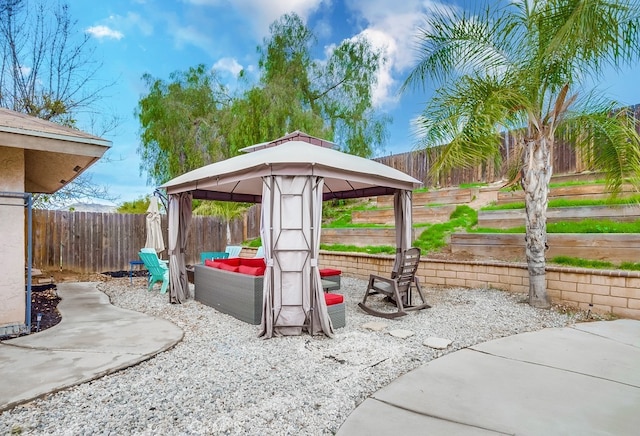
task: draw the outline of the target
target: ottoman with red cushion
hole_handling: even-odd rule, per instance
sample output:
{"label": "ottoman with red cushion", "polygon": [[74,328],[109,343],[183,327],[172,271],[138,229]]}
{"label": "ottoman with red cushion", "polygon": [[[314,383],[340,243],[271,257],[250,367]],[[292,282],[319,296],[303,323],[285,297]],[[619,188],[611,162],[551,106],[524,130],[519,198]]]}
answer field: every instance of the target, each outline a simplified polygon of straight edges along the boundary
{"label": "ottoman with red cushion", "polygon": [[340,279],[341,275],[341,270],[328,268],[319,270],[321,278],[325,282],[332,282],[334,283],[326,287],[324,286],[325,291],[330,291],[339,290],[341,285]]}
{"label": "ottoman with red cushion", "polygon": [[346,325],[344,296],[340,294],[324,293],[325,300],[330,318],[331,318],[332,324],[334,328],[340,328]]}

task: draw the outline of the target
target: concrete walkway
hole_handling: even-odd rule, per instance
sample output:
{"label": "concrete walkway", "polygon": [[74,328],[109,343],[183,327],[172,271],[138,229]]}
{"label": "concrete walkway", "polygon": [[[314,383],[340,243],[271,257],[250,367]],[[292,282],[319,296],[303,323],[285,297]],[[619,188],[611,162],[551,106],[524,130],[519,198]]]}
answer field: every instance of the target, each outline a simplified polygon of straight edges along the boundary
{"label": "concrete walkway", "polygon": [[173,346],[183,338],[183,331],[169,321],[113,306],[106,295],[98,290],[95,283],[61,283],[56,287],[61,300],[58,307],[63,319],[58,325],[39,333],[0,342],[0,411],[34,399],[43,395],[89,381],[139,363]]}
{"label": "concrete walkway", "polygon": [[607,322],[582,323],[569,328],[557,328],[516,335],[484,343],[452,353],[428,363],[399,378],[367,399],[357,407],[339,429],[338,435],[437,435],[444,434],[467,435],[511,434],[526,435],[638,435],[640,427],[640,321],[618,320]]}

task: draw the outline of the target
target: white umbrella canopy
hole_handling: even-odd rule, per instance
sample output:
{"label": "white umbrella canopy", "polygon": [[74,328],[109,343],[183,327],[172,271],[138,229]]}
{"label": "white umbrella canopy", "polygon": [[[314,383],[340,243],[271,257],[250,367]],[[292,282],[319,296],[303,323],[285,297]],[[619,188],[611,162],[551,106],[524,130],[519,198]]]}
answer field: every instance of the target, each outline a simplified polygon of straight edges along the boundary
{"label": "white umbrella canopy", "polygon": [[161,226],[161,216],[159,212],[158,201],[157,197],[152,196],[146,214],[146,237],[145,248],[153,248],[158,253],[159,253],[165,250],[165,246]]}

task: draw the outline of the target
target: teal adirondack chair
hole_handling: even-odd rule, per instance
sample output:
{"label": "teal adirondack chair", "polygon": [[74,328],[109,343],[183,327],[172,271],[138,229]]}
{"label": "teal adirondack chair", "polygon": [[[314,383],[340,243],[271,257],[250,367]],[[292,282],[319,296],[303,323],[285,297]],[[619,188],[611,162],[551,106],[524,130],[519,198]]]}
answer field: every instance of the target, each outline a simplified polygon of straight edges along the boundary
{"label": "teal adirondack chair", "polygon": [[205,260],[222,259],[227,258],[229,257],[229,253],[225,252],[202,252],[200,253],[201,263],[204,264]]}
{"label": "teal adirondack chair", "polygon": [[239,257],[239,255],[242,249],[242,246],[226,246],[225,251],[225,252],[229,254],[229,258]]}
{"label": "teal adirondack chair", "polygon": [[139,253],[140,258],[149,272],[149,278],[148,291],[152,290],[154,284],[158,282],[162,282],[160,293],[166,293],[169,282],[169,269],[166,261],[160,260],[157,255],[154,249],[143,248]]}

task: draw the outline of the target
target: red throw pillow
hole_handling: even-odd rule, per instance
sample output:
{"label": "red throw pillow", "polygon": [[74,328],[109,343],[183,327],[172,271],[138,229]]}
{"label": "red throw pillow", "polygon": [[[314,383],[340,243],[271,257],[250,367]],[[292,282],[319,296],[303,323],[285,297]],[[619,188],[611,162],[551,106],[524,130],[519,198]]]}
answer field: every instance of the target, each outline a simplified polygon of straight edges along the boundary
{"label": "red throw pillow", "polygon": [[208,266],[214,268],[220,269],[222,265],[226,265],[224,266],[228,265],[217,260],[211,260],[207,259],[206,261],[205,259],[205,266]]}
{"label": "red throw pillow", "polygon": [[243,265],[238,266],[238,272],[244,274],[255,276],[260,276],[264,275],[265,267],[255,267]]}
{"label": "red throw pillow", "polygon": [[220,265],[223,265],[223,263],[219,261],[222,259],[205,259],[204,264],[213,268],[220,268]]}
{"label": "red throw pillow", "polygon": [[242,258],[240,261],[240,265],[242,265],[250,267],[264,267],[266,266],[265,261],[263,258]]}
{"label": "red throw pillow", "polygon": [[240,265],[240,258],[230,258],[226,259],[217,259],[214,261],[222,263],[227,265],[236,266],[236,267]]}
{"label": "red throw pillow", "polygon": [[339,294],[327,293],[324,294],[325,297],[325,301],[327,306],[343,303],[344,299],[343,295]]}
{"label": "red throw pillow", "polygon": [[238,272],[239,270],[239,266],[227,265],[229,264],[224,263],[220,263],[218,267],[220,269],[232,272]]}
{"label": "red throw pillow", "polygon": [[341,275],[341,270],[326,268],[328,269],[320,269],[320,276],[323,277],[339,275]]}

